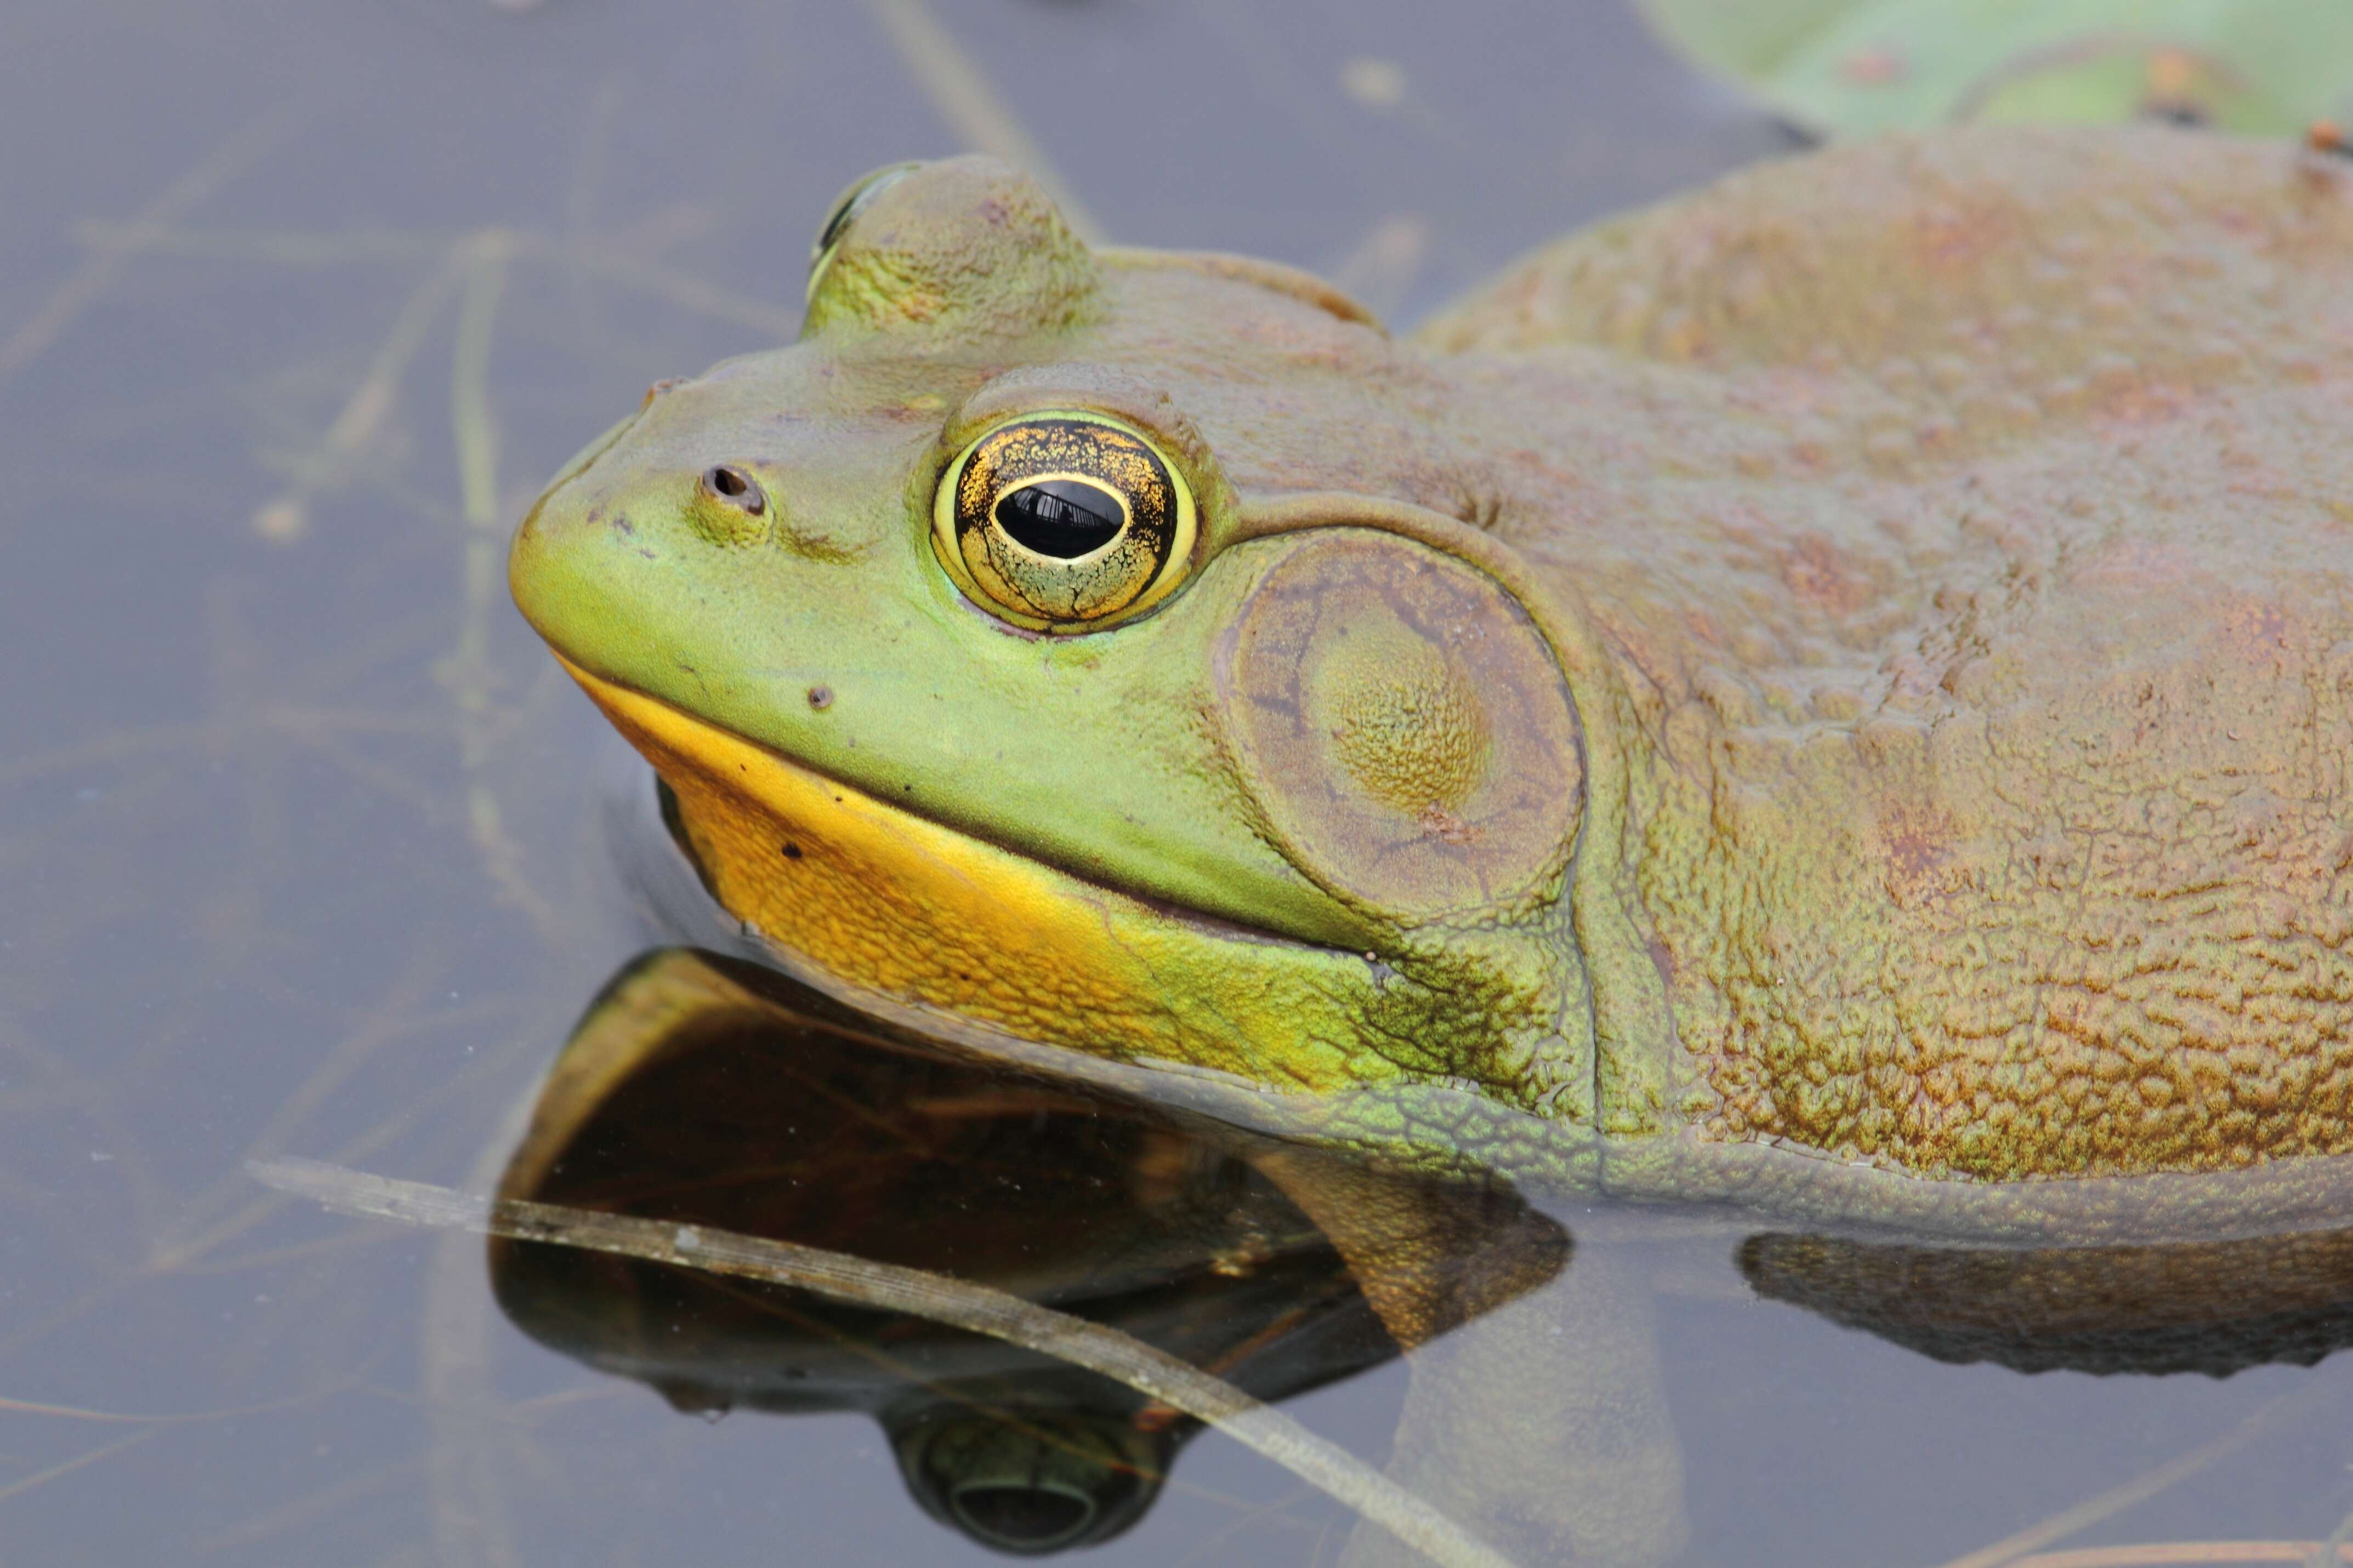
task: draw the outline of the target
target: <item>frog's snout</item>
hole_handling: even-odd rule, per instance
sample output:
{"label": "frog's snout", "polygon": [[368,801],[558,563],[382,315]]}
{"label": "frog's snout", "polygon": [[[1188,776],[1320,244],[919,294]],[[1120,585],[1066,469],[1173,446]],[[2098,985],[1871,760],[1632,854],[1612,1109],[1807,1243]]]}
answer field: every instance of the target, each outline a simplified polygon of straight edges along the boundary
{"label": "frog's snout", "polygon": [[508,568],[511,593],[527,621],[558,651],[576,654],[602,627],[626,623],[628,585],[664,553],[654,542],[662,530],[641,524],[618,495],[593,475],[578,474],[560,479],[540,497],[519,526],[510,548]]}

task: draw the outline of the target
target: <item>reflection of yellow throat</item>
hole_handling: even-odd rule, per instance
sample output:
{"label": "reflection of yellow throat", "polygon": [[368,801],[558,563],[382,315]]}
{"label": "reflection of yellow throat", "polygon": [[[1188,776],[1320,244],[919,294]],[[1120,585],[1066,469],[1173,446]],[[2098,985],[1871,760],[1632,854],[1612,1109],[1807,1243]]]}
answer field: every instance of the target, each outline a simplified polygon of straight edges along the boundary
{"label": "reflection of yellow throat", "polygon": [[1145,904],[906,812],[566,662],[565,668],[674,791],[685,832],[721,903],[779,947],[848,985],[984,1023],[1020,1038],[1123,1059],[1142,1057],[1185,1061],[1290,1088],[1326,1091],[1398,1076],[1394,1068],[1362,1046],[1358,1017],[1374,993],[1373,968],[1357,956],[1227,927]]}

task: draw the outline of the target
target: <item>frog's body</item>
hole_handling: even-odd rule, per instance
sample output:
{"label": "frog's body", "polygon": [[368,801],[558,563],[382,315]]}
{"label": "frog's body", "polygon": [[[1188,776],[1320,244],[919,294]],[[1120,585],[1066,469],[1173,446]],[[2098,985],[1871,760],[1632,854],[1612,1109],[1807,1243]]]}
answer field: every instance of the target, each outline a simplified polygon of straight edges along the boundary
{"label": "frog's body", "polygon": [[[1562,242],[1398,343],[1311,279],[1222,258],[1085,252],[1027,181],[983,160],[929,165],[871,197],[818,279],[803,341],[669,388],[557,482],[517,539],[513,580],[523,608],[676,791],[686,836],[722,902],[836,986],[997,1033],[1379,1105],[1409,1142],[1533,1139],[1587,1179],[1656,1197],[1728,1197],[1969,1232],[2172,1236],[2316,1222],[2353,1175],[2353,181],[2279,147],[2174,133],[1980,131],[1873,143],[1755,171],[1698,197]],[[1174,568],[1096,625],[989,603],[935,494],[1003,420],[1070,412],[1117,420],[1166,459],[1198,514]]]}

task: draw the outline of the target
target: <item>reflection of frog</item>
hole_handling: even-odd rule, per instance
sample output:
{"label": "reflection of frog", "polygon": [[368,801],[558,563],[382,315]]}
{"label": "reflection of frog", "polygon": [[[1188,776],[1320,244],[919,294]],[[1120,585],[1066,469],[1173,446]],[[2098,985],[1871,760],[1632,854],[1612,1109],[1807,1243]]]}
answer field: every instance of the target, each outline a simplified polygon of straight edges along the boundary
{"label": "reflection of frog", "polygon": [[2258,1364],[2311,1364],[2353,1342],[2353,1231],[2335,1230],[2157,1246],[2024,1249],[1932,1247],[1916,1244],[1767,1233],[1746,1237],[1738,1252],[1738,1266],[1759,1295],[1788,1301],[1947,1362],[1991,1361],[2018,1370],[2158,1374],[2195,1372],[2219,1377]]}
{"label": "reflection of frog", "polygon": [[[1391,1450],[1392,1478],[1534,1562],[1655,1564],[1676,1555],[1683,1482],[1650,1324],[1654,1280],[1724,1279],[1727,1253],[1755,1289],[1941,1359],[2105,1373],[2229,1372],[2264,1362],[2310,1363],[2353,1340],[2353,1233],[2313,1233],[2178,1246],[2023,1249],[1892,1243],[1628,1213],[1592,1214],[1571,1262],[1562,1229],[1502,1184],[1406,1175],[1303,1152],[1158,1104],[963,1053],[859,1016],[763,968],[676,948],[641,957],[603,989],[553,1068],[500,1194],[812,1244],[970,1279],[1113,1326],[1267,1400],[1286,1398],[1416,1349],[1407,1415]],[[1022,1554],[1103,1542],[1144,1517],[1196,1426],[1122,1385],[1002,1342],[785,1289],[543,1244],[496,1241],[491,1255],[497,1296],[517,1323],[551,1347],[655,1387],[683,1411],[867,1412],[883,1426],[910,1493],[931,1516],[985,1544]],[[1350,1564],[1406,1561],[1386,1533],[1366,1529],[1351,1541]],[[1313,1222],[1283,1187],[1310,1188],[1323,1213]],[[1419,1332],[1388,1328],[1416,1306]],[[1377,1270],[1403,1254],[1402,1279]]]}
{"label": "reflection of frog", "polygon": [[801,341],[663,387],[565,472],[519,533],[512,574],[522,609],[674,789],[681,830],[717,897],[802,971],[879,1005],[1023,1040],[1185,1066],[1334,1106],[1334,1131],[1461,1145],[1635,1195],[1717,1199],[1956,1233],[2114,1240],[2313,1223],[2336,1202],[2353,1134],[2353,206],[2346,176],[2275,145],[2171,132],[1974,131],[1793,159],[1540,254],[1400,343],[1314,279],[1229,258],[1088,250],[1029,181],[986,159],[928,164],[865,184],[826,232]]}
{"label": "reflection of frog", "polygon": [[[1119,1328],[1263,1399],[1283,1398],[1385,1361],[1399,1350],[1329,1240],[1252,1165],[1265,1141],[1074,1085],[935,1052],[761,969],[672,949],[641,958],[604,990],[553,1069],[501,1194],[816,1244],[976,1280]],[[1101,1377],[992,1340],[768,1287],[542,1244],[491,1244],[492,1277],[505,1310],[535,1337],[605,1369],[650,1383],[683,1410],[868,1411],[886,1428],[910,1490],[928,1513],[985,1543],[1022,1553],[1098,1543],[1141,1518],[1196,1424]],[[1430,1333],[1447,1330],[1553,1278],[1568,1253],[1561,1229],[1502,1187],[1357,1172],[1357,1207],[1418,1218],[1416,1233],[1442,1238],[1430,1255]]]}

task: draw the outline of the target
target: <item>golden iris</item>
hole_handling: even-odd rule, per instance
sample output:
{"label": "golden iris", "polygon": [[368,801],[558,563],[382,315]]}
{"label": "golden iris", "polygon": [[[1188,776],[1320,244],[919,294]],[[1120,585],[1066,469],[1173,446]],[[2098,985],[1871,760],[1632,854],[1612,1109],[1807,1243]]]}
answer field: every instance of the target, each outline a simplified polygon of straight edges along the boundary
{"label": "golden iris", "polygon": [[1089,630],[1148,607],[1177,584],[1191,552],[1196,527],[1193,498],[1182,479],[1141,432],[1103,415],[1058,411],[1009,419],[982,435],[950,466],[938,489],[934,510],[934,542],[945,567],[975,601],[1015,624],[1050,630]]}

